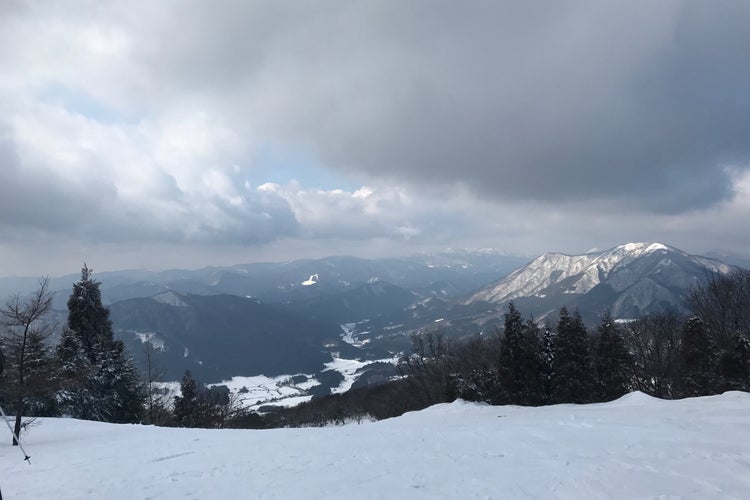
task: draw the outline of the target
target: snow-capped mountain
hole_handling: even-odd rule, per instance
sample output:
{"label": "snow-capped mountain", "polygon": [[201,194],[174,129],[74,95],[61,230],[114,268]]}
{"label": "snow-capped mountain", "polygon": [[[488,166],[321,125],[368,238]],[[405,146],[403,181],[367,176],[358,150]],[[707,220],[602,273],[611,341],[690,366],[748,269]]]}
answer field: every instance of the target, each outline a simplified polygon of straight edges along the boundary
{"label": "snow-capped mountain", "polygon": [[512,300],[523,304],[528,311],[538,317],[543,316],[563,305],[578,307],[588,310],[609,308],[616,317],[637,317],[643,314],[668,307],[681,310],[683,294],[711,274],[729,272],[732,266],[713,259],[688,254],[678,249],[659,243],[627,243],[602,252],[579,255],[568,255],[557,253],[544,254],[506,277],[481,289],[466,300],[467,304],[482,301],[499,304],[506,303]]}

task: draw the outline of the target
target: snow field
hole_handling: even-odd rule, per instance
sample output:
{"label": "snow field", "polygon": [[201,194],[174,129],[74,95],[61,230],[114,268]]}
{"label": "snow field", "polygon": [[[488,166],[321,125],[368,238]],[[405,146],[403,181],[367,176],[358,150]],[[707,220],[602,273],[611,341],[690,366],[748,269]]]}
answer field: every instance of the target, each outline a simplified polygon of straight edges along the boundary
{"label": "snow field", "polygon": [[32,458],[30,467],[8,438],[0,446],[0,486],[5,499],[310,499],[567,498],[571,499],[620,498],[750,498],[750,393],[731,392],[718,396],[663,402],[636,392],[612,403],[531,408],[482,405],[457,401],[384,421],[339,427],[265,430],[213,430],[160,428],[148,426],[106,424],[65,419],[44,419],[26,434],[24,443]]}

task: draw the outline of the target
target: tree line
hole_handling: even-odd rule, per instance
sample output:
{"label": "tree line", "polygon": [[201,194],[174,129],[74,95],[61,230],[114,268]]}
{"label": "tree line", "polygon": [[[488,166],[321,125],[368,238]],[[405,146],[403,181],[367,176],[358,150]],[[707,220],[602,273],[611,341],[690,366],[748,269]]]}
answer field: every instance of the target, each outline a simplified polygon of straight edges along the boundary
{"label": "tree line", "polygon": [[385,418],[460,398],[471,401],[532,406],[562,403],[588,403],[612,401],[635,389],[656,397],[667,399],[717,394],[730,390],[750,391],[750,271],[742,269],[726,275],[712,275],[704,285],[690,291],[685,299],[689,315],[668,311],[649,315],[632,321],[618,322],[605,310],[594,330],[587,328],[578,312],[561,307],[558,321],[541,325],[532,318],[525,318],[512,302],[504,316],[504,328],[487,337],[482,336],[464,340],[451,340],[441,331],[426,332],[412,336],[412,351],[401,360],[400,369],[405,378],[373,388],[364,388],[344,394],[316,398],[294,408],[284,409],[260,419],[248,418],[247,425],[322,425],[366,418]]}

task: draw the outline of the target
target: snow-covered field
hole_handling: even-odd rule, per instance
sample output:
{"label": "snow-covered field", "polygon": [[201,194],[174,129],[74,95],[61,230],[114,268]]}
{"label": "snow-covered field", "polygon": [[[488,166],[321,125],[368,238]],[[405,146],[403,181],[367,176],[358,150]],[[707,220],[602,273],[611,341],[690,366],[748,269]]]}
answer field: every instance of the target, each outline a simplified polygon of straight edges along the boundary
{"label": "snow-covered field", "polygon": [[[240,376],[214,384],[211,386],[222,385],[227,386],[230,391],[235,394],[242,406],[254,410],[268,404],[279,406],[295,406],[312,399],[312,395],[308,395],[307,391],[320,383],[311,375],[297,374],[295,376],[285,375],[274,377],[269,377],[262,375],[248,377]],[[308,379],[303,382],[293,383],[293,377],[303,375]]]}
{"label": "snow-covered field", "polygon": [[[218,383],[208,384],[212,386],[227,386],[243,407],[256,411],[264,405],[285,406],[295,406],[310,400],[314,396],[307,394],[309,390],[321,384],[311,373],[270,377],[264,375],[250,376],[236,376]],[[350,389],[359,378],[363,369],[372,364],[381,363],[397,364],[399,357],[365,361],[333,357],[332,361],[325,364],[325,371],[337,371],[344,377],[339,386],[331,389],[331,393],[343,393]],[[168,400],[172,401],[175,395],[179,395],[180,382],[166,382],[157,384],[168,391]],[[293,382],[299,376],[307,379],[300,382]]]}
{"label": "snow-covered field", "polygon": [[438,406],[385,421],[328,428],[283,429],[263,431],[174,429],[94,423],[65,419],[46,419],[28,432],[24,441],[32,460],[28,466],[18,449],[9,446],[9,435],[0,446],[0,485],[4,499],[184,499],[273,498],[283,499],[424,498],[561,498],[582,499],[605,498],[750,498],[750,393],[731,392],[724,395],[676,401],[658,401],[636,392],[610,404],[564,405],[538,408],[496,407],[460,402]]}

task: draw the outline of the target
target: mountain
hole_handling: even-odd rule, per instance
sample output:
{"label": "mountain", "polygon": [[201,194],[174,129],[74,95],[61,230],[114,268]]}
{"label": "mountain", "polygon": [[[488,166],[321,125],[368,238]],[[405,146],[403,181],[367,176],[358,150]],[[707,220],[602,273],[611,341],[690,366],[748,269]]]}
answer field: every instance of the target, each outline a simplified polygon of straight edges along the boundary
{"label": "mountain", "polygon": [[206,381],[218,381],[236,376],[262,374],[271,375],[321,372],[332,359],[330,352],[345,352],[352,347],[341,341],[342,332],[336,324],[302,318],[252,299],[229,295],[202,296],[198,295],[183,295],[170,291],[148,298],[136,298],[118,302],[110,306],[110,315],[116,335],[127,344],[130,352],[143,364],[145,342],[152,344],[155,363],[167,380],[179,380],[186,369],[190,369],[199,379]]}
{"label": "mountain", "polygon": [[[180,294],[205,295],[226,294],[255,297],[267,303],[281,303],[307,299],[354,290],[368,283],[385,282],[410,291],[431,287],[438,282],[442,283],[441,289],[454,294],[470,292],[510,272],[528,260],[520,257],[508,256],[490,250],[472,251],[447,251],[401,258],[366,259],[337,256],[277,263],[262,263],[244,264],[226,267],[211,267],[195,270],[172,270],[162,271],[130,270],[96,273],[95,278],[100,281],[103,301],[108,304],[132,298],[147,297],[170,291]],[[24,295],[35,289],[39,278],[27,277],[0,277],[0,298],[19,292]],[[78,273],[50,279],[50,289],[55,292],[54,308],[64,309],[73,283],[79,279]]]}
{"label": "mountain", "polygon": [[658,243],[627,243],[602,252],[579,255],[546,253],[502,279],[484,287],[466,299],[465,303],[485,302],[502,305],[514,300],[521,311],[540,320],[564,305],[570,308],[579,308],[584,317],[590,320],[607,307],[617,318],[633,318],[668,308],[684,310],[683,297],[686,291],[702,282],[712,273],[728,273],[733,267],[714,259],[688,254],[678,249]]}
{"label": "mountain", "polygon": [[284,309],[294,313],[298,316],[318,320],[328,321],[338,324],[356,322],[368,318],[380,316],[401,310],[415,302],[418,298],[415,294],[389,283],[377,281],[365,284],[354,289],[332,294],[295,301],[289,301],[280,306]]}

